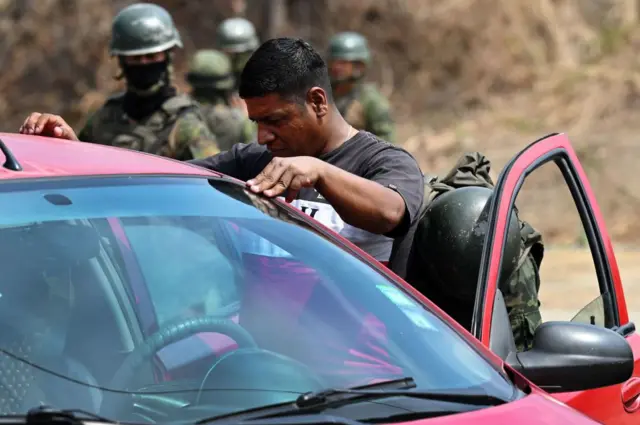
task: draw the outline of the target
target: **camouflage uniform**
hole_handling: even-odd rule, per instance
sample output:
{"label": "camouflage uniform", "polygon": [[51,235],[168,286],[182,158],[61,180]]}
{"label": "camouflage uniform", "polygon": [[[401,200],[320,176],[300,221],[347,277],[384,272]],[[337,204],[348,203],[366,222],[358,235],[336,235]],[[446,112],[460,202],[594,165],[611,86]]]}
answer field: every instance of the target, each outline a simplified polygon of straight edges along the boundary
{"label": "camouflage uniform", "polygon": [[536,329],[542,322],[540,310],[540,302],[538,297],[540,285],[539,269],[543,256],[543,247],[541,234],[531,227],[527,222],[520,220],[522,244],[520,261],[516,270],[512,275],[507,284],[500,288],[503,293],[516,345],[518,351],[525,351],[532,348],[533,337]]}
{"label": "camouflage uniform", "polygon": [[[127,148],[181,160],[186,160],[214,155],[220,151],[211,132],[207,126],[196,101],[187,95],[176,94],[174,88],[170,85],[171,67],[171,54],[169,50],[175,47],[182,47],[181,38],[168,12],[155,4],[137,3],[122,9],[114,19],[112,26],[111,54],[119,57],[124,76],[127,81],[127,92],[111,96],[103,106],[92,115],[78,134],[79,139],[88,142]],[[151,54],[167,51],[167,63],[154,64],[153,70],[162,72],[154,83],[147,78],[141,79],[146,82],[143,87],[131,80],[131,75],[127,74],[128,65],[122,60],[122,56],[134,56]],[[160,99],[157,107],[141,118],[134,119],[126,113],[124,105],[127,94],[145,101],[171,87],[170,94]],[[143,74],[153,68],[141,68],[148,65],[130,66],[144,72],[136,75],[140,77],[149,77]]]}
{"label": "camouflage uniform", "polygon": [[79,133],[78,138],[83,141],[131,149],[163,156],[180,160],[186,160],[203,158],[214,155],[220,152],[215,137],[207,126],[196,102],[187,95],[181,95],[173,97],[164,102],[160,108],[142,121],[137,122],[127,116],[122,107],[124,94],[116,94],[108,99],[104,106],[93,114]]}
{"label": "camouflage uniform", "polygon": [[258,47],[260,43],[254,26],[251,22],[243,18],[236,17],[227,19],[221,22],[217,29],[216,38],[217,48],[229,55],[236,81],[236,90],[240,75],[245,65],[249,58]]}
{"label": "camouflage uniform", "polygon": [[[366,130],[391,143],[395,143],[395,124],[391,114],[389,102],[373,84],[366,84],[361,81],[365,74],[351,76],[346,79],[331,79],[334,87],[334,98],[339,111],[352,126],[359,129]],[[352,32],[345,32],[335,35],[330,42],[328,56],[329,60],[344,60],[363,63],[368,66],[370,59],[370,53],[366,39],[362,35]],[[340,84],[354,84],[353,89],[343,96],[337,96],[335,87]]]}
{"label": "camouflage uniform", "polygon": [[192,59],[186,78],[192,89],[192,96],[199,102],[208,126],[214,135],[221,150],[227,150],[237,143],[247,143],[255,139],[257,127],[239,110],[230,105],[229,98],[234,89],[234,78],[230,60],[224,53],[214,50],[199,50]]}

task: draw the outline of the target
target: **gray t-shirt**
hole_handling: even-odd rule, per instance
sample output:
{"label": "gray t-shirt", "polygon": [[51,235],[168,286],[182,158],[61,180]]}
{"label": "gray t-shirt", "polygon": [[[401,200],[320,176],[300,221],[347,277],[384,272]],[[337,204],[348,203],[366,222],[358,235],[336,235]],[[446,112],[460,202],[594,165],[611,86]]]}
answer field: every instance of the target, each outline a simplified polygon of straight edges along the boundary
{"label": "gray t-shirt", "polygon": [[[422,174],[416,161],[410,153],[399,147],[391,144],[366,131],[360,131],[336,149],[319,157],[323,161],[356,175],[376,182],[397,192],[403,197],[406,207],[405,219],[396,229],[385,235],[377,235],[355,227],[344,222],[330,204],[314,188],[303,188],[292,204],[349,240],[380,261],[388,261],[394,239],[405,237],[415,219],[421,204],[424,191]],[[192,163],[246,181],[256,177],[273,158],[267,148],[256,143],[234,145],[230,150],[208,158],[189,161]],[[408,252],[408,247],[400,246],[400,250]],[[404,271],[395,271],[402,275]]]}

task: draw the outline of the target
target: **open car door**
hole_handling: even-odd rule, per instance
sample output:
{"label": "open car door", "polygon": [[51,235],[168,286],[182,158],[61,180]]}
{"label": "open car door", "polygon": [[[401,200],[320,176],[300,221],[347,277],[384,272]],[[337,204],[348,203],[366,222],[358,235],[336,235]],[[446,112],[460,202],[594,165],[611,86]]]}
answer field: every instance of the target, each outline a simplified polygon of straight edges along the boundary
{"label": "open car door", "polygon": [[[619,270],[607,230],[587,177],[566,134],[552,134],[534,142],[514,157],[505,167],[498,178],[491,201],[488,229],[480,269],[477,295],[471,331],[480,341],[509,364],[517,363],[522,367],[517,358],[520,354],[514,353],[515,345],[505,343],[506,333],[513,340],[505,304],[498,286],[505,235],[517,196],[525,180],[542,165],[553,162],[560,170],[573,199],[591,252],[600,296],[584,308],[572,321],[586,324],[577,326],[598,326],[610,329],[625,338],[632,348],[635,364],[632,376],[621,383],[583,391],[567,390],[561,387],[545,386],[534,374],[528,375],[526,365],[522,373],[559,400],[566,403],[596,420],[608,424],[640,424],[640,336],[629,318]],[[579,350],[573,344],[573,357],[582,361],[597,351],[607,350],[593,342],[593,350],[589,349],[587,340]],[[534,332],[532,352],[538,341],[539,358],[545,358],[540,330],[554,324],[545,324],[545,318],[543,313],[543,324]],[[585,375],[602,373],[603,370],[591,369]],[[558,368],[553,373],[562,375],[564,368]],[[564,329],[571,333],[571,327],[565,325]],[[567,363],[566,370],[571,369],[574,365]],[[545,281],[541,278],[540,287],[544,287]],[[577,379],[574,388],[581,387]],[[616,335],[607,335],[621,341]],[[562,283],[550,282],[555,286]]]}

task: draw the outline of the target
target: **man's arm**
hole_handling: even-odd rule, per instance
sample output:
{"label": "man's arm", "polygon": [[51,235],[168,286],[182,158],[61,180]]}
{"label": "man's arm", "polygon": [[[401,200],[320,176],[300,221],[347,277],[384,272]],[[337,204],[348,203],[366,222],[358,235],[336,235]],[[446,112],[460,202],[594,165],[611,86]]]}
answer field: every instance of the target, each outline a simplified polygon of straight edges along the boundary
{"label": "man's arm", "polygon": [[399,147],[387,145],[387,147],[380,150],[365,164],[365,170],[361,177],[377,183],[386,188],[395,192],[401,196],[405,207],[402,219],[390,232],[385,233],[386,236],[394,238],[404,236],[417,217],[423,200],[424,192],[424,183],[423,174],[415,158],[407,151]]}
{"label": "man's arm", "polygon": [[346,223],[367,231],[396,238],[403,235],[409,228],[419,209],[424,191],[421,172],[415,160],[409,153],[401,149],[390,146],[381,150],[364,166],[366,170],[362,178],[314,157],[274,158],[257,177],[247,182],[253,192],[264,194],[269,197],[279,196],[286,192],[286,200],[291,202],[303,187],[313,187],[322,194]]}
{"label": "man's arm", "polygon": [[390,146],[377,151],[364,166],[364,172],[361,178],[336,167],[328,167],[327,177],[320,179],[320,184],[315,187],[331,204],[345,222],[359,228],[394,238],[400,237],[406,234],[418,213],[424,193],[422,172],[413,156],[403,149]]}
{"label": "man's arm", "polygon": [[243,144],[245,143],[239,143],[232,146],[229,150],[221,152],[215,155],[204,158],[189,160],[189,163],[218,172],[222,173],[240,180],[245,181],[255,177],[266,165],[271,160],[271,156],[267,149],[255,143]]}
{"label": "man's arm", "polygon": [[406,211],[405,201],[399,193],[374,181],[360,177],[329,164],[325,164],[324,170],[320,175],[315,187],[318,192],[322,194],[345,222],[355,227],[377,234],[388,234],[398,227],[403,221]]}

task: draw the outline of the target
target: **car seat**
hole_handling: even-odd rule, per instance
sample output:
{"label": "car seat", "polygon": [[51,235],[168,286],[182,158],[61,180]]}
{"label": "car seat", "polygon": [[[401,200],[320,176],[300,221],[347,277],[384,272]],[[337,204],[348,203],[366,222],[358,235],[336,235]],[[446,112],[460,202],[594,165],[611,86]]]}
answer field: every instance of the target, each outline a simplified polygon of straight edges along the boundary
{"label": "car seat", "polygon": [[68,311],[73,300],[73,283],[65,279],[64,272],[72,262],[91,253],[65,226],[58,223],[44,225],[33,225],[0,229],[0,269],[3,273],[0,283],[0,325],[4,328],[0,338],[0,414],[24,414],[30,408],[45,404],[58,408],[77,408],[97,411],[100,401],[99,392],[73,380],[94,385],[96,381],[82,364],[63,355],[64,337],[67,324],[64,320],[64,315],[59,316],[53,313]]}

